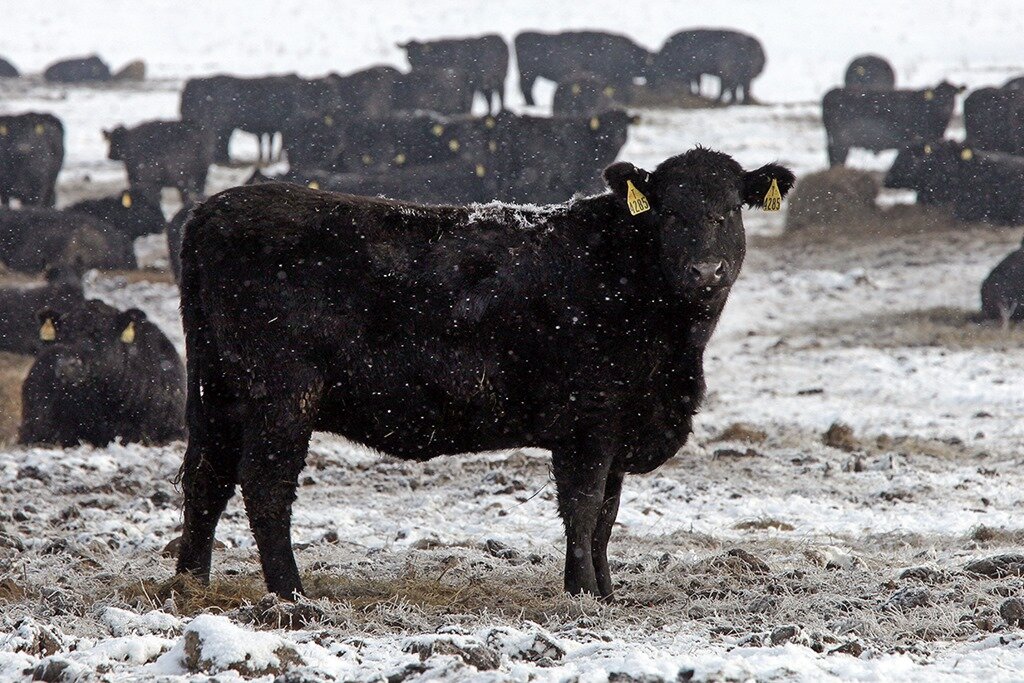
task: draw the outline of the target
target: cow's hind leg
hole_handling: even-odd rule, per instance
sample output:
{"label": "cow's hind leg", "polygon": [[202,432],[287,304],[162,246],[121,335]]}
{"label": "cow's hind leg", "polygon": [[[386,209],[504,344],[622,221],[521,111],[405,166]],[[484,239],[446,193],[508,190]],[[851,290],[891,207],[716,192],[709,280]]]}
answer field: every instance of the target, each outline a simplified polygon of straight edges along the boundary
{"label": "cow's hind leg", "polygon": [[593,557],[594,536],[600,521],[611,459],[598,450],[560,450],[554,453],[553,466],[557,486],[559,511],[564,523],[566,535],[566,548],[564,586],[567,593],[574,594],[587,593],[600,594]]}
{"label": "cow's hind leg", "polygon": [[607,556],[607,549],[619,507],[622,486],[624,475],[619,472],[610,472],[608,476],[604,491],[604,498],[597,524],[594,532],[592,546],[592,555],[599,592],[603,598],[610,598],[613,593],[613,586]]}

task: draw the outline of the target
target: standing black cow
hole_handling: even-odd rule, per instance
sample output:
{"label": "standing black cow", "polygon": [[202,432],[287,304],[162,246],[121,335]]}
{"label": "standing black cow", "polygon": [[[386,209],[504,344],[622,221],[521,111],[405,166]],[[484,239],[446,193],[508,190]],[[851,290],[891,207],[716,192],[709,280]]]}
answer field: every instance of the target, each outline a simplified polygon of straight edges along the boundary
{"label": "standing black cow", "polygon": [[669,37],[655,58],[652,79],[655,86],[662,81],[679,81],[689,84],[693,94],[701,94],[701,76],[710,75],[718,78],[720,83],[719,100],[724,102],[727,98],[734,103],[748,103],[752,101],[751,83],[764,69],[766,59],[763,47],[754,36],[731,30],[709,29],[693,29],[679,32]]}
{"label": "standing black cow", "polygon": [[396,85],[394,104],[395,110],[436,112],[442,114],[452,114],[469,113],[472,108],[474,89],[473,76],[469,73],[459,68],[431,68],[423,67],[401,75]]}
{"label": "standing black cow", "polygon": [[178,189],[183,201],[200,199],[204,194],[207,175],[214,153],[214,143],[212,135],[200,125],[189,121],[150,121],[129,129],[121,126],[103,133],[109,144],[108,159],[123,161],[126,167],[131,193],[148,198],[152,202],[159,202],[161,187],[172,187]]}
{"label": "standing black cow", "polygon": [[16,67],[10,62],[0,57],[0,78],[18,78],[20,75]]}
{"label": "standing black cow", "polygon": [[36,313],[44,309],[69,310],[84,301],[81,279],[82,273],[81,268],[69,267],[50,267],[45,274],[45,282],[42,286],[19,287],[7,287],[0,289],[0,351],[24,354],[34,354],[40,347],[39,330]]}
{"label": "standing black cow", "polygon": [[159,201],[159,195],[134,194],[128,189],[115,196],[81,201],[67,207],[66,211],[88,214],[97,218],[125,235],[132,240],[147,235],[162,232],[166,223]]}
{"label": "standing black cow", "polygon": [[530,445],[551,449],[560,510],[566,529],[565,589],[609,596],[613,589],[606,553],[625,474],[649,472],[673,456],[686,441],[704,390],[703,353],[745,255],[741,205],[756,206],[787,192],[795,179],[790,171],[773,163],[748,173],[726,154],[699,148],[667,160],[651,173],[621,161],[604,170],[609,193],[545,207],[479,206],[425,206],[326,193],[278,183],[231,188],[197,207],[184,230],[182,308],[187,350],[189,442],[182,468],[185,520],[177,570],[208,581],[215,526],[236,486],[240,483],[269,590],[288,598],[302,589],[290,542],[291,507],[313,429],[338,433],[404,459],[422,460],[448,454]]}
{"label": "standing black cow", "polygon": [[1024,245],[1004,258],[988,275],[981,286],[981,316],[985,319],[1000,320],[1004,326],[1008,326],[1011,321],[1016,322],[1024,321]]}
{"label": "standing black cow", "polygon": [[96,55],[87,57],[75,58],[59,61],[46,68],[43,74],[44,80],[49,82],[64,83],[94,82],[111,80],[112,76],[109,66]]}
{"label": "standing black cow", "polygon": [[19,199],[23,204],[53,207],[56,201],[56,181],[62,165],[64,156],[64,129],[60,120],[52,115],[43,113],[29,113],[13,116],[0,116],[0,205],[9,206],[11,199]]}
{"label": "standing black cow", "polygon": [[635,78],[646,76],[653,62],[651,53],[624,35],[591,31],[569,31],[553,34],[528,31],[517,35],[514,42],[520,77],[520,88],[527,104],[534,105],[533,89],[537,78],[542,77],[561,85],[568,82],[577,74],[584,71],[594,74],[607,85],[619,91],[626,90]]}
{"label": "standing black cow", "polygon": [[937,87],[920,90],[902,90],[886,91],[836,88],[829,91],[823,98],[823,119],[827,136],[828,157],[830,165],[843,164],[851,148],[858,147],[874,151],[902,148],[916,139],[932,140],[942,138],[952,116],[956,96],[965,89],[943,81]]}
{"label": "standing black cow", "polygon": [[19,443],[49,443],[67,447],[83,442],[102,447],[119,438],[125,442],[164,443],[185,437],[184,402],[184,368],[172,343],[139,309],[119,311],[97,300],[90,300],[70,310],[43,310],[38,313],[40,341],[44,344],[22,387],[23,416],[18,438]]}
{"label": "standing black cow", "polygon": [[1024,153],[1024,90],[1005,88],[980,88],[970,93],[964,100],[963,115],[967,141],[973,148],[990,151],[1018,154]]}
{"label": "standing black cow", "polygon": [[846,88],[856,88],[878,90],[893,90],[895,86],[895,73],[890,63],[882,57],[868,54],[859,56],[853,59],[847,67],[844,78],[844,84]]}
{"label": "standing black cow", "polygon": [[411,41],[397,46],[405,50],[412,70],[453,68],[466,73],[471,90],[482,93],[487,103],[488,111],[492,110],[496,98],[497,111],[501,111],[503,107],[505,82],[508,69],[509,53],[507,44],[501,36],[491,34],[472,38],[443,39],[424,42]]}

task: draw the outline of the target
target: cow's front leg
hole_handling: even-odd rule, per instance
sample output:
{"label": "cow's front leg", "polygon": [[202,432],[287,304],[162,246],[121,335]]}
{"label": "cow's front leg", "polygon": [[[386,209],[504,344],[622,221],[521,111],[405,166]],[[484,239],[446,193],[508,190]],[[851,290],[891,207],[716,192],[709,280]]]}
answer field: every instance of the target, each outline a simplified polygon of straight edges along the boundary
{"label": "cow's front leg", "polygon": [[613,586],[607,556],[607,549],[614,523],[618,512],[624,474],[613,470],[608,474],[604,491],[604,496],[597,525],[593,536],[592,551],[592,557],[599,591],[601,596],[607,599],[613,596]]}
{"label": "cow's front leg", "polygon": [[595,595],[601,593],[593,558],[594,535],[600,520],[605,497],[605,489],[612,458],[595,448],[567,448],[558,450],[553,456],[553,466],[557,487],[559,512],[564,523],[566,535],[566,547],[564,585],[566,592],[571,594],[590,593]]}

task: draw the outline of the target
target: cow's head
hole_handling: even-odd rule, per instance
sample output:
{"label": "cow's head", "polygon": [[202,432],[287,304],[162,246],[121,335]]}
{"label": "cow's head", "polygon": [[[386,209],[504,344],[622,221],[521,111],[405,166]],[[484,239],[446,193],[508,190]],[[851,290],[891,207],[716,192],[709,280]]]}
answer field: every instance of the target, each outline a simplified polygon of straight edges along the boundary
{"label": "cow's head", "polygon": [[124,126],[119,126],[109,131],[103,130],[103,137],[109,144],[108,159],[117,161],[124,159],[124,152],[125,138],[127,131]]}
{"label": "cow's head", "polygon": [[662,271],[677,296],[686,300],[703,300],[728,291],[738,275],[745,253],[745,236],[740,210],[742,206],[765,208],[766,199],[773,204],[787,193],[796,181],[793,173],[783,166],[772,163],[748,172],[726,154],[699,147],[680,155],[668,159],[650,173],[627,162],[616,162],[604,171],[605,182],[620,201],[620,209],[628,220],[635,223],[638,230],[649,231],[658,251]]}
{"label": "cow's head", "polygon": [[963,162],[973,160],[974,150],[960,142],[949,140],[931,140],[927,141],[918,139],[901,149],[886,175],[883,183],[886,188],[897,189],[908,189],[917,191],[919,203],[941,203],[951,200],[957,184],[957,174]]}

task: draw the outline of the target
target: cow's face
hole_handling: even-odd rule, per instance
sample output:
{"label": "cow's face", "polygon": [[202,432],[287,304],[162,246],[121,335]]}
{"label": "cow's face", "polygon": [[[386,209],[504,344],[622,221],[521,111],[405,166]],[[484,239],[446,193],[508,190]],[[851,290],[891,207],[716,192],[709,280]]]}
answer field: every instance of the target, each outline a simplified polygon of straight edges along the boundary
{"label": "cow's face", "polygon": [[105,139],[109,144],[108,159],[117,161],[124,160],[124,140],[127,132],[124,126],[120,126],[109,131],[104,130],[103,135]]}
{"label": "cow's face", "polygon": [[790,170],[777,164],[769,164],[753,171],[746,172],[730,156],[710,150],[698,148],[663,162],[653,173],[645,171],[625,162],[617,162],[605,170],[605,179],[612,191],[623,203],[622,208],[640,230],[650,231],[658,249],[660,265],[664,275],[680,299],[690,301],[714,299],[727,292],[738,276],[745,253],[745,236],[741,214],[742,205],[764,208],[767,200],[773,210],[793,185],[795,178]]}

